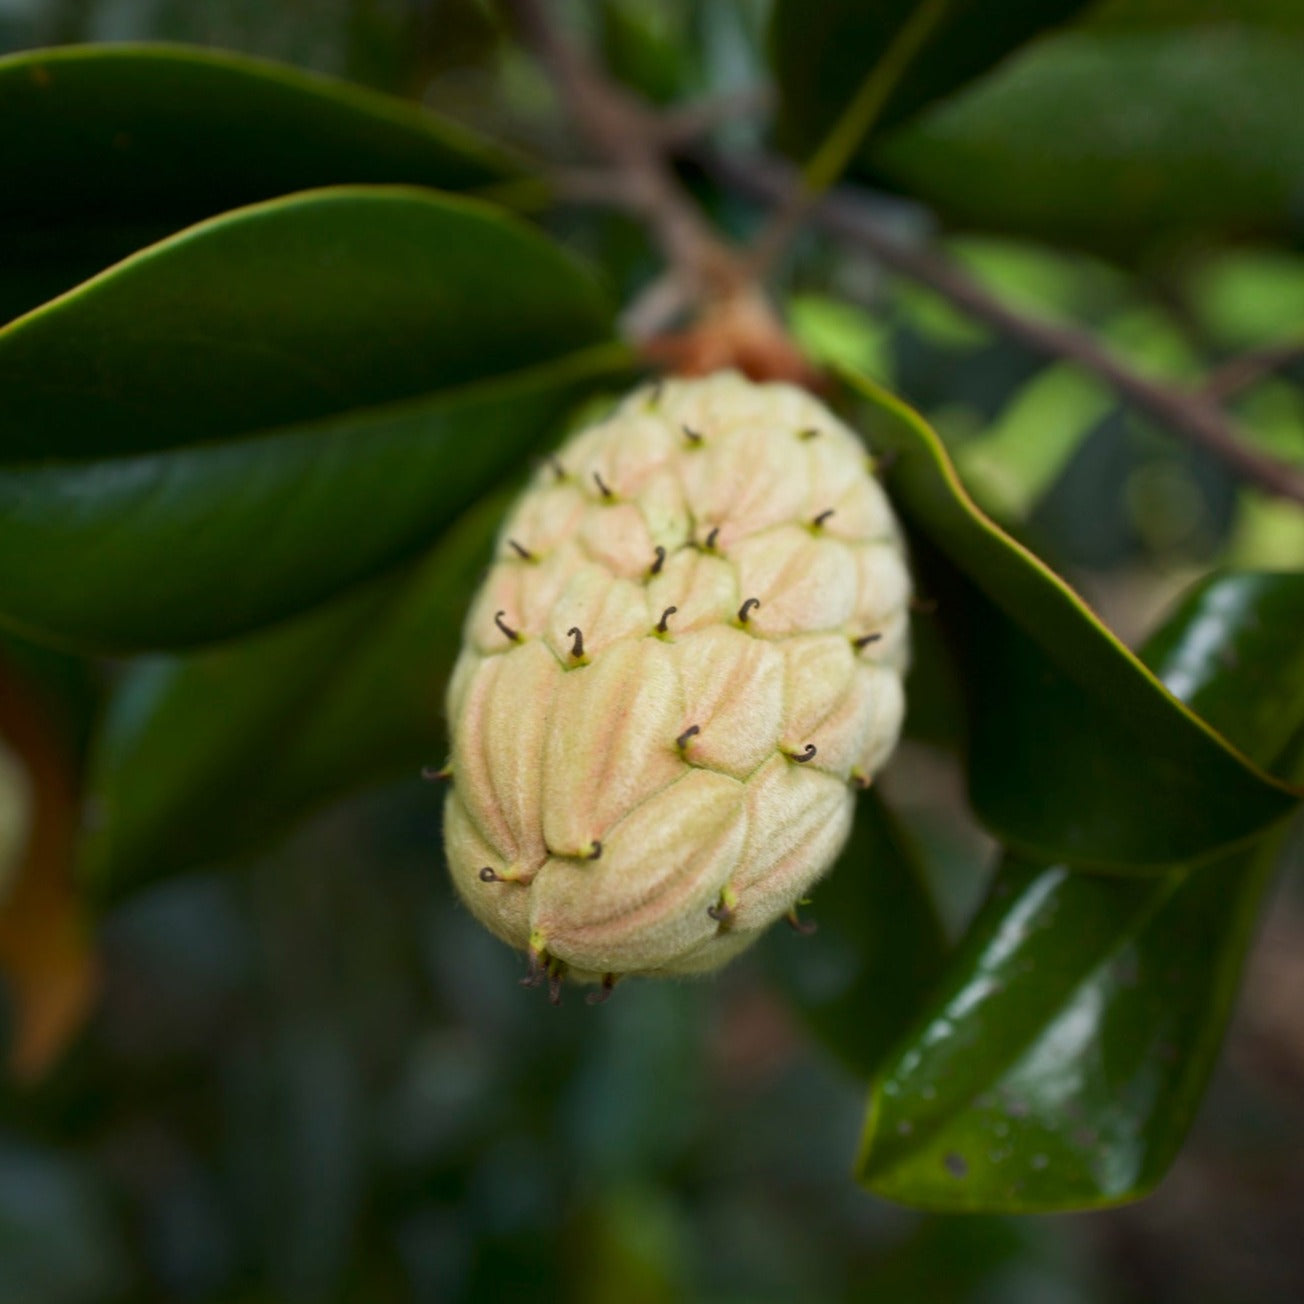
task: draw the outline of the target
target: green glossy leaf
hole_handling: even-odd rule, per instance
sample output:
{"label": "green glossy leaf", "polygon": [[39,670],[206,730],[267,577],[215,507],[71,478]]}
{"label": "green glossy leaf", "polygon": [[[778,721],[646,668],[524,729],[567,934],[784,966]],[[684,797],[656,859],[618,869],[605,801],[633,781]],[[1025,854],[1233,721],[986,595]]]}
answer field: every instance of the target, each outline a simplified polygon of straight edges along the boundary
{"label": "green glossy leaf", "polygon": [[240,632],[301,608],[402,557],[433,537],[451,515],[520,462],[551,417],[629,359],[619,345],[580,351],[610,338],[609,309],[586,273],[541,236],[478,203],[415,190],[354,188],[311,192],[216,218],[131,258],[76,291],[0,330],[0,620],[31,636],[92,648],[129,649],[184,645]]}
{"label": "green glossy leaf", "polygon": [[1304,573],[1257,571],[1214,576],[1195,586],[1141,650],[1141,659],[1175,696],[1258,761],[1269,764],[1282,755],[1304,718]]}
{"label": "green glossy leaf", "polygon": [[1147,882],[1107,879],[1007,859],[998,874],[991,903],[981,914],[914,1032],[875,1080],[860,1164],[861,1179],[878,1194],[910,1205],[958,1211],[1044,1212],[1102,1206],[1141,1196],[1162,1177],[1184,1138],[1217,1051],[1260,895],[1277,845],[1269,850]]}
{"label": "green glossy leaf", "polygon": [[0,116],[8,125],[0,157],[0,320],[16,315],[157,238],[222,211],[302,189],[347,183],[407,183],[459,191],[486,186],[519,174],[519,164],[472,134],[411,104],[315,74],[245,56],[181,46],[117,45],[35,50],[0,59]]}
{"label": "green glossy leaf", "polygon": [[1157,239],[1223,234],[1283,236],[1299,232],[1298,185],[1304,166],[1304,135],[1298,130],[1298,88],[1304,76],[1304,37],[1225,22],[1155,31],[1071,30],[1028,49],[983,81],[875,144],[871,152],[872,173],[935,206],[958,224],[1072,242],[1126,256]]}
{"label": "green glossy leaf", "polygon": [[802,912],[819,925],[815,937],[803,937],[777,927],[766,941],[768,968],[818,1038],[858,1077],[868,1077],[916,1014],[924,995],[940,974],[945,943],[942,927],[914,847],[875,792],[860,797],[851,838],[833,870],[816,888],[810,908]]}
{"label": "green glossy leaf", "polygon": [[[832,127],[863,81],[919,6],[917,0],[828,0],[816,5],[797,0],[777,0],[770,30],[771,59],[781,95],[780,134],[787,148],[802,154],[811,152]],[[1043,31],[1069,20],[1086,7],[1089,0],[1007,0],[995,5],[983,0],[946,0],[926,39],[888,96],[877,122],[880,128],[904,121],[934,101],[949,95]]]}
{"label": "green glossy leaf", "polygon": [[440,763],[444,755],[443,689],[457,651],[467,598],[488,559],[503,503],[492,498],[471,511],[415,566],[267,631],[193,655],[152,659],[133,668],[110,706],[92,766],[90,787],[94,829],[85,846],[83,870],[98,893],[109,899],[154,878],[239,855],[325,801],[378,779]]}
{"label": "green glossy leaf", "polygon": [[1105,628],[1063,580],[977,510],[960,483],[940,441],[916,413],[863,377],[848,378],[868,404],[865,429],[872,445],[892,456],[887,483],[911,523],[945,562],[930,578],[942,615],[958,637],[970,709],[970,795],[980,819],[1006,844],[1027,857],[1115,871],[1154,870],[1216,854],[1252,839],[1290,813],[1300,793],[1266,774],[1175,696]]}
{"label": "green glossy leaf", "polygon": [[[875,1080],[861,1162],[862,1177],[873,1190],[905,1203],[943,1209],[1036,1212],[1098,1206],[1138,1197],[1163,1177],[1187,1132],[1218,1051],[1261,898],[1282,839],[1272,833],[1251,849],[1145,881],[1105,878],[1007,857],[988,899],[927,1008]],[[1147,649],[1147,658],[1173,688],[1259,760],[1274,759],[1304,720],[1304,649],[1297,635],[1304,615],[1304,575],[1233,574],[1212,580],[1193,593]]]}

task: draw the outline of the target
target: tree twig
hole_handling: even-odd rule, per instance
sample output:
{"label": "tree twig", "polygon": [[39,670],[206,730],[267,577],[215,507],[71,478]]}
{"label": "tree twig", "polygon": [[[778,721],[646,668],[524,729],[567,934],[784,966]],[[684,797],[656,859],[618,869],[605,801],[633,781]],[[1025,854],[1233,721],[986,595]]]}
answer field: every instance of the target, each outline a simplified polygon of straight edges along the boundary
{"label": "tree twig", "polygon": [[1208,401],[1223,402],[1249,388],[1273,373],[1304,359],[1304,340],[1295,339],[1251,350],[1227,360],[1206,376],[1198,392]]}
{"label": "tree twig", "polygon": [[657,118],[657,132],[662,150],[680,151],[694,144],[718,128],[741,119],[756,121],[769,115],[774,103],[774,91],[766,85],[753,85],[726,91],[714,96],[667,107]]}
{"label": "tree twig", "polygon": [[740,258],[721,240],[679,184],[666,158],[667,134],[658,116],[610,80],[559,28],[546,0],[503,0],[522,37],[548,71],[572,121],[596,153],[613,168],[624,195],[623,206],[640,213],[648,223],[674,275],[688,282],[694,292],[732,288],[745,276]]}
{"label": "tree twig", "polygon": [[[671,161],[674,130],[667,131],[660,116],[617,84],[562,32],[546,0],[502,0],[523,39],[545,67],[572,120],[594,151],[610,165],[626,209],[642,215],[660,246],[669,268],[622,317],[624,330],[654,364],[689,376],[732,366],[755,378],[816,385],[820,376],[792,340],[744,256],[716,232],[680,182]],[[573,197],[590,202],[600,197],[589,184]],[[681,315],[686,320],[681,330],[670,329]]]}
{"label": "tree twig", "polygon": [[[522,35],[548,71],[575,125],[612,169],[610,181],[589,175],[581,188],[589,201],[610,202],[643,215],[669,263],[669,273],[639,310],[638,327],[651,333],[665,323],[641,320],[684,304],[734,300],[759,306],[753,268],[717,234],[680,185],[668,158],[677,134],[666,129],[659,116],[610,80],[557,26],[545,0],[503,0]],[[938,251],[905,241],[882,226],[862,200],[845,191],[831,191],[808,209],[808,220],[835,237],[866,250],[882,265],[925,285],[961,309],[1045,357],[1071,361],[1105,380],[1127,402],[1185,439],[1216,454],[1234,475],[1270,494],[1304,503],[1304,470],[1258,452],[1208,392],[1186,390],[1154,380],[1138,372],[1087,331],[1026,315],[1008,306]],[[796,170],[771,158],[734,156],[693,147],[692,155],[722,182],[756,200],[787,211],[804,209],[806,187]],[[1230,383],[1225,375],[1214,398]],[[1233,374],[1232,389],[1244,383]]]}
{"label": "tree twig", "polygon": [[[1125,401],[1188,441],[1212,452],[1239,478],[1271,495],[1304,503],[1304,470],[1263,454],[1250,445],[1233,420],[1205,395],[1156,381],[1140,373],[1087,331],[1023,314],[1001,301],[959,267],[935,250],[911,244],[883,227],[861,199],[844,190],[835,190],[809,210],[808,221],[835,237],[866,251],[879,263],[928,287],[975,319],[980,320],[1044,357],[1072,361],[1106,381]],[[767,157],[745,158],[697,149],[692,156],[716,179],[755,200],[772,205],[789,205],[800,191],[801,179],[792,167]]]}

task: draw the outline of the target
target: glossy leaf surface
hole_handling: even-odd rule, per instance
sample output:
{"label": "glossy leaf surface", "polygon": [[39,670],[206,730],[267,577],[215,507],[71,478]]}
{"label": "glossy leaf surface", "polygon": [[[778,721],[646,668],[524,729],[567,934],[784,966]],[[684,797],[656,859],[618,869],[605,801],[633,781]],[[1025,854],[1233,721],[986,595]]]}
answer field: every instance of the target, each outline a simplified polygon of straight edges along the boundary
{"label": "glossy leaf surface", "polygon": [[[829,0],[816,6],[796,0],[777,0],[770,35],[771,59],[782,96],[780,130],[787,146],[802,155],[814,149],[856,93],[859,86],[920,6],[915,0]],[[904,69],[885,104],[878,123],[883,128],[905,120],[929,104],[956,91],[1041,32],[1073,18],[1086,7],[1086,0],[1012,0],[995,5],[982,0],[944,0],[919,52]]]}
{"label": "glossy leaf surface", "polygon": [[585,272],[545,239],[482,205],[414,190],[357,188],[313,192],[217,218],[137,255],[70,295],[0,330],[0,619],[29,635],[92,648],[131,649],[183,645],[228,635],[295,611],[403,556],[434,536],[450,516],[516,465],[561,409],[628,362],[617,345],[575,354],[611,338],[607,305]]}
{"label": "glossy leaf surface", "polygon": [[403,101],[294,68],[234,54],[181,46],[121,45],[35,50],[0,59],[0,118],[14,125],[0,145],[0,321],[16,315],[150,242],[193,222],[239,206],[306,188],[349,183],[407,183],[455,191],[483,187],[518,173],[517,162],[457,126]]}
{"label": "glossy leaf surface", "polygon": [[872,172],[937,207],[958,224],[1068,241],[1128,256],[1157,239],[1196,235],[1287,235],[1298,229],[1298,179],[1304,167],[1304,139],[1298,129],[1298,88],[1304,73],[1304,38],[1224,21],[1158,31],[1067,31],[1024,51],[1005,67],[873,146]]}
{"label": "glossy leaf surface", "polygon": [[1206,857],[1251,839],[1287,815],[1298,802],[1298,791],[1266,774],[1167,690],[1101,623],[1061,579],[978,511],[964,490],[939,439],[916,413],[861,376],[852,385],[867,402],[864,428],[873,448],[893,454],[887,482],[911,523],[946,560],[936,582],[941,617],[957,631],[970,709],[970,792],[978,816],[1003,842],[1028,857],[1125,872],[1149,871]]}
{"label": "glossy leaf surface", "polygon": [[145,881],[240,854],[324,801],[370,782],[443,761],[443,689],[458,648],[467,598],[488,558],[503,504],[492,498],[459,521],[417,565],[270,630],[196,654],[142,662],[133,669],[112,703],[92,766],[90,788],[99,818],[86,847],[83,870],[99,896],[113,898]]}
{"label": "glossy leaf surface", "polygon": [[1140,657],[1168,689],[1252,757],[1270,763],[1282,754],[1304,717],[1304,573],[1262,571],[1216,575],[1193,587],[1167,622],[1145,643]]}
{"label": "glossy leaf surface", "polygon": [[[1272,833],[1250,850],[1147,880],[1108,878],[1008,858],[938,992],[874,1083],[860,1172],[871,1189],[905,1203],[955,1210],[1045,1211],[1106,1205],[1145,1194],[1165,1173],[1186,1134],[1218,1051],[1261,896],[1282,840]],[[1284,738],[1304,724],[1299,688],[1304,661],[1297,634],[1304,595],[1304,575],[1235,574],[1209,582],[1187,600],[1146,651],[1159,672],[1250,753],[1265,761],[1281,754]]]}

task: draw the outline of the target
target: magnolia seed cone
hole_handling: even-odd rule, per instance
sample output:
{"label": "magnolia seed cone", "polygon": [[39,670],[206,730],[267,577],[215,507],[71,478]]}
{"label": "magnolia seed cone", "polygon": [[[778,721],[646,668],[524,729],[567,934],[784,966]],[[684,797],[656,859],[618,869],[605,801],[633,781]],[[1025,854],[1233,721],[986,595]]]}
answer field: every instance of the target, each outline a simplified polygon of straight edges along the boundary
{"label": "magnolia seed cone", "polygon": [[530,953],[536,974],[608,983],[624,975],[684,975],[716,969],[794,907],[837,857],[851,826],[855,789],[868,784],[895,746],[903,715],[910,584],[899,528],[859,439],[804,390],[723,373],[700,380],[667,381],[633,392],[610,418],[571,437],[517,501],[500,535],[495,562],[472,606],[448,695],[453,781],[444,817],[447,856],[455,886],[472,913],[502,940]]}

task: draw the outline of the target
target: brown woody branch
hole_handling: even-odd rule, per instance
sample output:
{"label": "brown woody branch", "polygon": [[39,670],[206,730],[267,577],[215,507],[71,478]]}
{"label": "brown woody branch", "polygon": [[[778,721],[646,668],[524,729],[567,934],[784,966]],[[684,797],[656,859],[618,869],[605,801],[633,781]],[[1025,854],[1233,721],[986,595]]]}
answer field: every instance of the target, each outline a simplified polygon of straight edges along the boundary
{"label": "brown woody branch", "polygon": [[[670,160],[676,147],[717,123],[721,112],[738,111],[738,103],[708,106],[678,115],[660,115],[612,81],[558,26],[556,10],[548,8],[547,0],[503,0],[523,39],[541,61],[573,122],[591,148],[610,168],[617,188],[616,205],[641,215],[658,241],[669,268],[624,312],[622,326],[651,362],[681,374],[701,374],[732,366],[757,379],[783,379],[814,386],[820,377],[789,336],[744,257],[718,234],[682,187]],[[590,180],[569,195],[587,202],[603,201]],[[686,319],[681,330],[669,330],[677,318]]]}
{"label": "brown woody branch", "polygon": [[656,118],[656,130],[663,150],[675,152],[690,148],[717,128],[736,121],[754,121],[767,117],[773,106],[774,96],[770,87],[754,85],[727,91],[704,99],[666,107]]}
{"label": "brown woody branch", "polygon": [[641,215],[654,234],[674,276],[689,283],[692,294],[735,288],[742,277],[741,260],[717,234],[680,185],[667,158],[667,148],[684,132],[666,128],[662,118],[607,77],[561,30],[546,0],[502,0],[523,39],[544,66],[575,127],[613,171],[621,206]]}
{"label": "brown woody branch", "polygon": [[[829,234],[869,253],[877,262],[932,289],[972,317],[987,324],[1044,357],[1074,362],[1106,381],[1126,402],[1183,438],[1214,453],[1235,476],[1271,495],[1304,503],[1304,470],[1254,450],[1232,419],[1204,393],[1175,387],[1143,376],[1088,331],[1032,317],[1010,308],[938,251],[907,242],[883,227],[863,201],[847,190],[837,190],[812,207],[808,220]],[[801,186],[798,174],[788,165],[769,158],[741,158],[717,152],[696,151],[693,156],[719,181],[759,202],[776,205],[790,204]],[[1272,365],[1284,365],[1290,358],[1273,356]]]}
{"label": "brown woody branch", "polygon": [[[610,170],[609,175],[571,173],[572,185],[560,187],[572,200],[610,204],[641,215],[655,236],[669,265],[669,276],[658,282],[627,317],[639,334],[650,334],[682,306],[733,299],[749,318],[760,300],[753,269],[714,230],[680,185],[669,156],[703,126],[691,116],[667,120],[614,83],[561,31],[546,0],[503,0],[521,35],[546,68],[576,128]],[[1258,452],[1219,405],[1220,400],[1297,356],[1298,346],[1232,361],[1200,390],[1183,389],[1143,376],[1088,331],[1028,316],[1008,306],[938,251],[906,241],[885,228],[855,192],[836,190],[809,207],[807,220],[831,235],[868,252],[878,263],[931,288],[963,311],[1045,357],[1074,362],[1106,381],[1125,401],[1185,439],[1214,453],[1234,475],[1269,494],[1304,503],[1304,470]],[[791,211],[799,205],[803,191],[800,174],[780,161],[756,156],[744,158],[690,147],[695,159],[725,185],[760,202]]]}
{"label": "brown woody branch", "polygon": [[1220,403],[1251,387],[1272,374],[1304,359],[1304,341],[1293,340],[1258,348],[1228,359],[1205,377],[1199,391],[1206,400]]}

